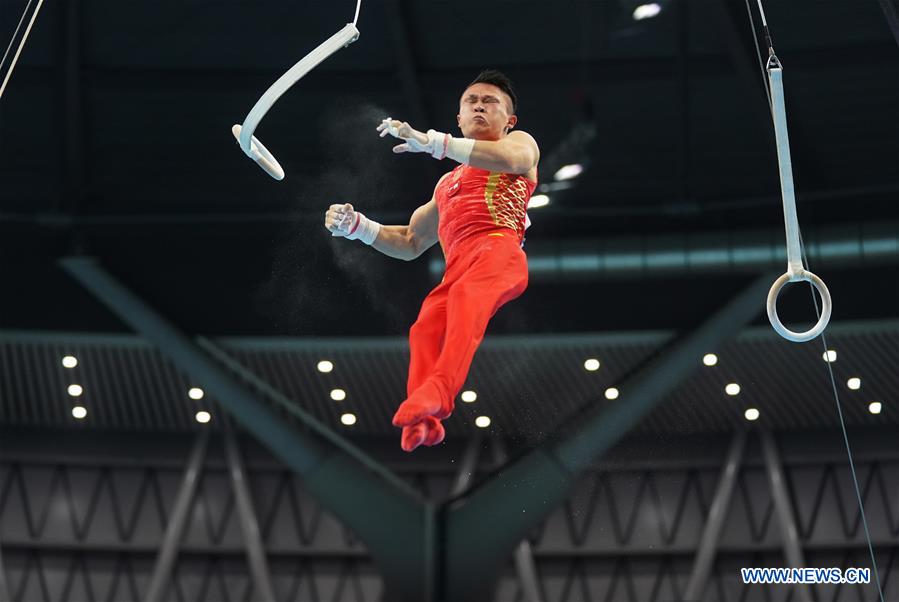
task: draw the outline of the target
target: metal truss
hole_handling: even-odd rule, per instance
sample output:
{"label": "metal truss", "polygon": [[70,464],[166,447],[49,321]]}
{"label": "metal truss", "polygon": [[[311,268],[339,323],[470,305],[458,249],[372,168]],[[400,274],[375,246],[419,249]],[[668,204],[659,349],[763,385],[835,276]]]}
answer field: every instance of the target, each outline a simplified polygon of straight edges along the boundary
{"label": "metal truss", "polygon": [[[688,555],[648,554],[616,557],[603,556],[566,558],[537,556],[537,567],[546,602],[687,602],[684,595],[690,575],[692,560]],[[745,585],[740,578],[740,567],[784,567],[783,557],[778,553],[759,552],[727,554],[716,563],[712,571],[709,586],[702,597],[689,602],[795,602],[797,598],[790,588],[782,585]],[[875,602],[878,598],[874,586],[844,585],[817,585],[812,587],[816,602]],[[818,567],[867,567],[867,550],[862,546],[849,549],[807,553],[807,565]],[[899,545],[882,551],[878,559],[887,600],[899,599]],[[503,576],[493,602],[529,602],[511,568]]]}
{"label": "metal truss", "polygon": [[[9,570],[12,602],[137,602],[144,599],[153,568],[152,555],[132,553],[59,552],[48,550],[17,550],[10,553]],[[279,602],[376,602],[382,600],[382,583],[372,564],[366,559],[320,559],[272,562],[273,599]],[[245,562],[240,557],[198,554],[180,556],[163,593],[165,602],[253,602],[270,599],[260,595]]]}
{"label": "metal truss", "polygon": [[[29,459],[20,451],[0,457],[0,535],[10,599],[16,602],[142,601],[152,576],[156,558],[183,486],[183,470],[171,463],[125,462],[110,455],[109,464],[85,462],[75,451],[61,448],[59,456]],[[494,600],[530,602],[536,590],[544,601],[675,602],[684,595],[723,470],[712,463],[663,468],[640,462],[585,472],[566,501],[527,537],[534,569],[525,581],[511,557]],[[304,489],[301,478],[274,463],[247,462],[245,474],[276,601],[382,600],[384,584],[363,544]],[[214,437],[196,485],[164,600],[263,600],[255,589],[246,557],[246,541],[222,442]],[[704,594],[698,601],[783,600],[787,588],[772,586],[745,586],[738,581],[740,566],[784,566],[781,537],[764,463],[757,450],[748,453],[734,476],[733,492]],[[783,459],[784,480],[807,567],[868,566],[846,467],[836,460],[790,459]],[[899,478],[899,460],[866,459],[857,464],[886,593],[898,598],[899,507],[894,494]],[[871,592],[858,587],[815,587],[816,602],[872,601]],[[421,490],[443,492],[452,476],[422,472],[407,475]],[[460,475],[495,465],[491,459],[464,464]]]}

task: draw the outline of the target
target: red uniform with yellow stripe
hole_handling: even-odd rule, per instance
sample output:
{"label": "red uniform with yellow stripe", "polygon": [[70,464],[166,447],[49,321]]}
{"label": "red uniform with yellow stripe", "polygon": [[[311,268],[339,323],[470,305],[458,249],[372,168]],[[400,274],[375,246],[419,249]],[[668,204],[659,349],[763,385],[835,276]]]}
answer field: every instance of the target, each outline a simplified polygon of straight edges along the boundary
{"label": "red uniform with yellow stripe", "polygon": [[473,356],[483,337],[489,320],[501,306],[524,293],[528,280],[527,262],[522,245],[527,224],[527,204],[538,183],[522,175],[494,172],[461,164],[441,180],[434,193],[439,215],[438,236],[446,258],[446,270],[442,282],[431,291],[424,301],[419,316],[410,330],[410,347],[411,357],[407,391],[408,396],[423,386],[432,395],[438,395],[444,410],[435,417],[445,419],[452,410],[455,397],[464,384]]}
{"label": "red uniform with yellow stripe", "polygon": [[525,229],[528,224],[526,211],[528,202],[538,183],[530,180],[523,175],[495,172],[464,165],[460,165],[441,180],[435,192],[439,215],[438,235],[445,254],[450,256],[456,244],[472,236],[495,231],[499,228],[512,229],[519,242],[523,241]]}

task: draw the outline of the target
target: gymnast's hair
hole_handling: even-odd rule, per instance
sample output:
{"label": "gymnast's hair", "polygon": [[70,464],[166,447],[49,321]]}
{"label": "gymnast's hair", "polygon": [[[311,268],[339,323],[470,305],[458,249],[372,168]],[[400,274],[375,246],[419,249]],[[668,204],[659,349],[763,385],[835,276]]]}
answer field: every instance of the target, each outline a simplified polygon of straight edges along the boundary
{"label": "gymnast's hair", "polygon": [[466,88],[479,83],[484,83],[493,85],[497,87],[509,96],[512,102],[512,114],[517,113],[517,96],[513,89],[511,80],[506,75],[499,71],[494,69],[488,69],[482,71]]}

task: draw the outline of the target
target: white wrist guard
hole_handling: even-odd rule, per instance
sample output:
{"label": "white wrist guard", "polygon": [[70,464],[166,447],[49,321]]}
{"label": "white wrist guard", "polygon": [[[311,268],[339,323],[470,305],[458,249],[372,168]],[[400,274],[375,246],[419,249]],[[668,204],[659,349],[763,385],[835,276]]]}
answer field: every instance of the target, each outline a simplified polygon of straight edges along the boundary
{"label": "white wrist guard", "polygon": [[364,216],[361,212],[356,211],[354,223],[349,225],[349,230],[346,236],[347,240],[359,240],[368,245],[372,245],[376,239],[380,230],[381,224]]}
{"label": "white wrist guard", "polygon": [[463,164],[468,164],[475,142],[473,139],[461,138],[455,138],[449,134],[436,131],[432,129],[427,132],[429,140],[428,148],[431,155],[436,159],[441,160],[444,158],[449,158]]}

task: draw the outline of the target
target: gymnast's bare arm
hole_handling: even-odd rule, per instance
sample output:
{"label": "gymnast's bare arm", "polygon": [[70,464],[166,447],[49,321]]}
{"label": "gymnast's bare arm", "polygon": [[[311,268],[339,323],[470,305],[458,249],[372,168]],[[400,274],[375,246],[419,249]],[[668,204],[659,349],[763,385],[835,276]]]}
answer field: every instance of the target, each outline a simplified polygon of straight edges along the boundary
{"label": "gymnast's bare arm", "polygon": [[479,168],[506,173],[524,174],[532,180],[536,180],[536,167],[539,160],[539,150],[536,142],[532,136],[522,131],[513,131],[498,141],[486,140],[479,140],[475,141],[469,160],[469,165]]}
{"label": "gymnast's bare arm", "polygon": [[[370,244],[373,248],[384,254],[394,258],[409,261],[415,259],[438,242],[438,210],[436,201],[432,195],[431,200],[414,211],[408,225],[377,225],[377,232]],[[352,204],[339,205],[330,206],[325,215],[325,227],[336,237],[346,237],[353,239],[358,236],[354,228],[361,222],[363,231],[372,222],[353,209]]]}
{"label": "gymnast's bare arm", "polygon": [[431,200],[414,211],[408,225],[402,226],[382,226],[376,239],[372,245],[373,248],[386,255],[399,259],[409,261],[417,258],[437,242],[438,216],[436,201],[432,198]]}

